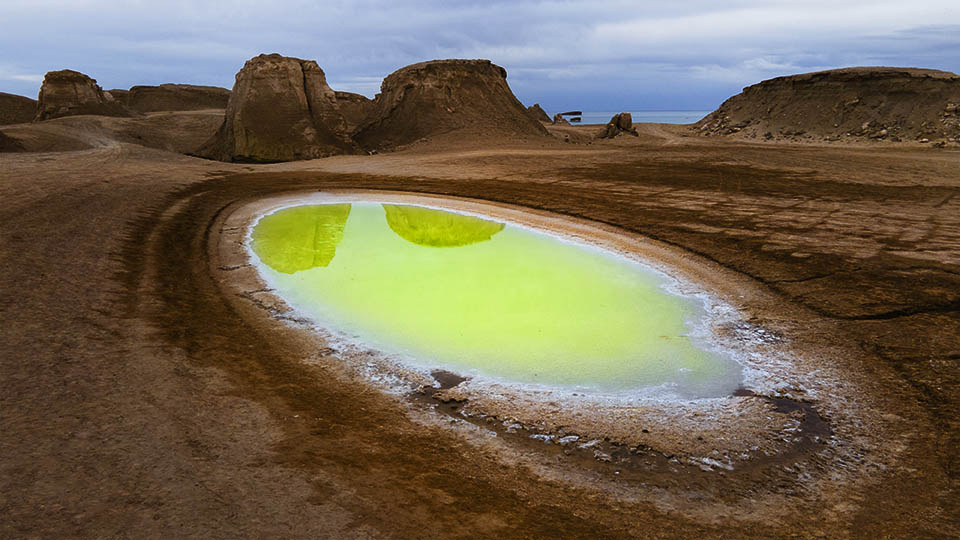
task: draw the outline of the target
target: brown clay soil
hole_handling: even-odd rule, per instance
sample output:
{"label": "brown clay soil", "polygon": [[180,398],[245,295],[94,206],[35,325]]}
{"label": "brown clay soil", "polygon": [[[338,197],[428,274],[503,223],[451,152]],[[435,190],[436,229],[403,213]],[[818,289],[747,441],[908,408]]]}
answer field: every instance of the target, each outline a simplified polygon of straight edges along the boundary
{"label": "brown clay soil", "polygon": [[[682,128],[640,124],[641,135],[585,144],[544,141],[442,140],[414,144],[400,152],[270,165],[221,164],[109,139],[98,127],[71,131],[74,151],[0,154],[0,537],[617,538],[954,538],[960,531],[960,152],[946,150],[884,147],[758,145],[687,136]],[[648,237],[748,280],[782,303],[782,319],[805,313],[795,346],[846,351],[836,364],[866,386],[880,423],[863,428],[884,434],[886,444],[877,446],[846,437],[841,459],[834,447],[814,447],[802,463],[695,474],[659,469],[649,485],[637,474],[619,474],[616,463],[567,460],[558,452],[447,427],[433,415],[343,375],[333,354],[320,350],[305,363],[303,337],[242,298],[228,297],[210,250],[230,210],[261,197],[303,190],[370,189],[449,195],[517,205],[565,215]],[[777,311],[768,307],[753,314],[758,325],[778,326]],[[776,405],[793,413],[820,405],[811,399]],[[60,124],[44,126],[44,137],[60,137]],[[30,129],[20,126],[9,134],[30,141]]]}

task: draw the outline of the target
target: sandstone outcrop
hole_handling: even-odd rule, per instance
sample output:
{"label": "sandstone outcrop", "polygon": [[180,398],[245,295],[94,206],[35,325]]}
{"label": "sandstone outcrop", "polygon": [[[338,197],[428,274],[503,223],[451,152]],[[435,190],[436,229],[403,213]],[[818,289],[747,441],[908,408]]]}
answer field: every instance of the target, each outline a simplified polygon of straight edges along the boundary
{"label": "sandstone outcrop", "polygon": [[538,121],[545,122],[552,122],[549,116],[539,104],[534,104],[527,109],[530,114]]}
{"label": "sandstone outcrop", "polygon": [[924,69],[879,67],[858,67],[774,78],[746,88],[742,93],[728,99],[715,111],[693,126],[701,135],[721,135],[752,139],[833,141],[844,140],[876,140],[930,142],[940,144],[960,142],[960,76],[948,72]]}
{"label": "sandstone outcrop", "polygon": [[125,104],[130,90],[120,89],[112,89],[104,91],[105,95],[108,94],[113,100],[122,104]]}
{"label": "sandstone outcrop", "polygon": [[324,72],[314,61],[282,56],[278,54],[263,54],[248,60],[236,77],[236,81],[228,102],[223,123],[216,134],[196,154],[224,161],[251,162],[275,162],[318,158],[337,154],[354,153],[359,150],[348,135],[345,121],[339,109],[334,91],[327,84]]}
{"label": "sandstone outcrop", "polygon": [[562,113],[557,113],[559,114],[554,115],[552,122],[553,125],[569,126],[570,122],[565,119]]}
{"label": "sandstone outcrop", "polygon": [[35,118],[37,107],[37,101],[26,97],[13,94],[4,93],[0,92],[0,125],[7,125],[31,122]]}
{"label": "sandstone outcrop", "polygon": [[24,148],[20,141],[6,135],[2,132],[0,132],[0,152],[14,152],[23,151]]}
{"label": "sandstone outcrop", "polygon": [[354,93],[341,91],[336,91],[335,94],[338,105],[346,123],[349,131],[353,131],[364,123],[373,110],[374,101],[362,95]]}
{"label": "sandstone outcrop", "polygon": [[130,110],[141,113],[161,111],[182,111],[212,109],[226,109],[230,95],[230,90],[218,87],[177,84],[163,84],[158,86],[134,86],[122,96],[118,96],[116,91],[111,89],[110,93]]}
{"label": "sandstone outcrop", "polygon": [[488,60],[437,60],[412,65],[400,69],[385,78],[381,86],[381,93],[376,96],[370,118],[354,133],[354,139],[365,147],[373,149],[391,148],[415,142],[421,139],[455,132],[462,136],[513,138],[547,136],[546,129],[529,114],[510,89],[506,81],[506,71]]}
{"label": "sandstone outcrop", "polygon": [[66,116],[81,115],[130,116],[129,112],[108,93],[106,93],[97,85],[95,80],[82,73],[71,70],[49,71],[45,76],[39,95],[39,100],[34,121],[39,121]]}
{"label": "sandstone outcrop", "polygon": [[606,124],[604,132],[600,136],[600,138],[613,138],[623,133],[627,133],[638,137],[638,132],[633,126],[631,113],[626,112],[622,112],[613,116],[610,121]]}

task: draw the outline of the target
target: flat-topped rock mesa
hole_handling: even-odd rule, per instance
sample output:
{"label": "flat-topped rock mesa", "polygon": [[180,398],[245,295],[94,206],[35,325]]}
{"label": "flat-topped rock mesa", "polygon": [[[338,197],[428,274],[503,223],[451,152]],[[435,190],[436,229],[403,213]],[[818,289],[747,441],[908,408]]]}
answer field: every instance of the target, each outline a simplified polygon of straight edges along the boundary
{"label": "flat-topped rock mesa", "polygon": [[428,61],[401,68],[384,79],[380,92],[374,100],[374,110],[366,124],[354,133],[354,139],[366,148],[390,148],[415,142],[421,139],[454,132],[469,133],[483,137],[533,137],[548,136],[547,131],[538,121],[534,120],[510,89],[506,81],[506,71],[488,60],[469,60],[456,59]]}
{"label": "flat-topped rock mesa", "polygon": [[23,96],[0,92],[0,125],[7,125],[31,122],[36,115],[37,109],[37,101]]}
{"label": "flat-topped rock mesa", "polygon": [[132,111],[141,113],[165,111],[183,111],[213,109],[226,109],[231,92],[227,89],[218,87],[180,84],[162,84],[158,86],[137,85],[127,90],[110,90],[109,93],[119,102],[123,104]]}
{"label": "flat-topped rock mesa", "polygon": [[38,121],[67,116],[81,115],[130,116],[129,111],[111,95],[105,92],[96,84],[96,80],[82,73],[71,70],[49,71],[45,76],[39,95],[39,99],[34,120]]}
{"label": "flat-topped rock mesa", "polygon": [[349,131],[353,131],[365,122],[373,110],[374,101],[360,94],[342,91],[335,91],[336,100],[341,113],[343,116]]}
{"label": "flat-topped rock mesa", "polygon": [[527,110],[532,116],[532,117],[538,121],[551,123],[551,119],[544,109],[537,103],[527,108]]}
{"label": "flat-topped rock mesa", "polygon": [[866,139],[946,143],[960,141],[960,76],[949,72],[916,68],[856,67],[774,78],[745,88],[742,93],[729,98],[715,111],[693,126],[702,135],[726,135],[734,137],[785,140],[824,140],[828,141]]}
{"label": "flat-topped rock mesa", "polygon": [[314,61],[282,56],[278,54],[262,54],[247,61],[238,74],[226,108],[224,120],[218,132],[195,154],[223,161],[250,162],[275,162],[317,158],[360,151],[348,135],[345,121],[339,109],[334,91],[327,84],[324,72]]}

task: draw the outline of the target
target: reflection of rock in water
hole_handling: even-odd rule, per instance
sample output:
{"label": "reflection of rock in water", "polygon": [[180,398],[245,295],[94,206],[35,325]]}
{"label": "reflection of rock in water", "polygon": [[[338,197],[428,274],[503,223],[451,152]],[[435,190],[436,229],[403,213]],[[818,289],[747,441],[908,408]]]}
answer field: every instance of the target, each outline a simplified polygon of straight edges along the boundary
{"label": "reflection of rock in water", "polygon": [[263,262],[275,271],[291,274],[300,271],[320,266],[325,267],[329,265],[336,253],[336,248],[343,238],[344,229],[351,209],[351,204],[303,206],[278,211],[261,219],[253,232],[253,249]]}
{"label": "reflection of rock in water", "polygon": [[394,232],[411,243],[431,247],[458,247],[488,240],[504,228],[503,224],[469,216],[438,210],[419,207],[383,204],[386,215],[387,223]]}

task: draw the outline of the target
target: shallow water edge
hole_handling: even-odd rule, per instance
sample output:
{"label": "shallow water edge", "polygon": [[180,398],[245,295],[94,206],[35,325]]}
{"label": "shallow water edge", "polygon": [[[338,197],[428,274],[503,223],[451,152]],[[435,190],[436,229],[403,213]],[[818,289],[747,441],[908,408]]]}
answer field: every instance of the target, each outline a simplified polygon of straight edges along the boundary
{"label": "shallow water edge", "polygon": [[[684,295],[676,281],[659,270],[604,248],[529,228],[497,222],[423,206],[338,201],[323,205],[310,204],[277,209],[256,219],[248,239],[250,257],[263,279],[300,315],[313,321],[336,341],[355,348],[371,347],[418,369],[455,371],[473,380],[558,391],[685,399],[727,396],[742,385],[741,368],[731,351],[705,337],[710,329],[704,295]],[[468,243],[449,237],[468,232]]]}

